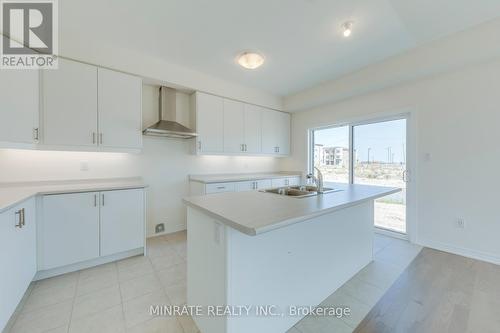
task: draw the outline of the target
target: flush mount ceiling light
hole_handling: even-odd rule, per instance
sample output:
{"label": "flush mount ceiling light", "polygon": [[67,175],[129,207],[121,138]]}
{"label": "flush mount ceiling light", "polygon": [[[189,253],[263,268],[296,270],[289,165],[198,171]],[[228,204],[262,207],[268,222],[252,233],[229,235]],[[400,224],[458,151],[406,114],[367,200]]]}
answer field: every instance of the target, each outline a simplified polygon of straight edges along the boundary
{"label": "flush mount ceiling light", "polygon": [[349,37],[352,33],[353,22],[352,21],[348,21],[344,23],[343,23],[341,27],[342,27],[343,35],[345,38]]}
{"label": "flush mount ceiling light", "polygon": [[244,52],[237,57],[237,60],[238,64],[247,69],[255,69],[261,66],[264,62],[264,57],[261,55],[257,53],[253,52]]}

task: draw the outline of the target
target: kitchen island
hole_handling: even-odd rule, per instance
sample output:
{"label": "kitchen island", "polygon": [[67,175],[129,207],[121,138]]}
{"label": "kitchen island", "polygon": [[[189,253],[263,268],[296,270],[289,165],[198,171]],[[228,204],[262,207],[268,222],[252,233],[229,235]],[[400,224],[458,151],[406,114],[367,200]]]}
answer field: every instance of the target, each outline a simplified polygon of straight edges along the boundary
{"label": "kitchen island", "polygon": [[[360,185],[333,184],[334,188],[341,191],[300,198],[255,191],[217,194],[185,198],[184,202],[187,206],[188,250],[188,264],[187,295],[188,305],[204,307],[204,315],[192,317],[202,332],[207,333],[285,332],[304,316],[290,311],[293,307],[316,306],[372,260],[374,211],[374,200],[400,191],[401,189]],[[207,313],[215,306],[221,306],[225,312],[218,316],[214,311]]]}

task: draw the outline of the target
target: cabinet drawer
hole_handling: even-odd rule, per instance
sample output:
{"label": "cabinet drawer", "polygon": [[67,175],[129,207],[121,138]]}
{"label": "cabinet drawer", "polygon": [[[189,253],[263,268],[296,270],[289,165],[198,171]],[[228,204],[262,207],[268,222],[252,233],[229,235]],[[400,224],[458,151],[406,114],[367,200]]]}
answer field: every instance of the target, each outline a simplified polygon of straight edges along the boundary
{"label": "cabinet drawer", "polygon": [[217,193],[228,192],[234,192],[235,190],[235,184],[233,183],[214,183],[212,184],[207,184],[205,188],[206,195],[207,194]]}

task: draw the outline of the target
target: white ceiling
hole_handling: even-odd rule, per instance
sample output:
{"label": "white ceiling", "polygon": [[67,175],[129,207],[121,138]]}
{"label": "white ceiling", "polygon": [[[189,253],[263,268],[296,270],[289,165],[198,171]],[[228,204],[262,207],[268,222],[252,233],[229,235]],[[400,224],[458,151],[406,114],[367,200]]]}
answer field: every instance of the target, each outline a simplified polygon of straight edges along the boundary
{"label": "white ceiling", "polygon": [[[334,79],[347,73],[432,40],[467,28],[500,16],[500,0],[252,0],[141,0],[59,0],[60,34],[60,49],[64,50],[65,41],[76,41],[97,52],[100,45],[131,50],[155,57],[233,82],[261,89],[277,95],[288,95],[327,80]],[[235,64],[235,55],[244,50],[257,50],[266,57],[266,62],[260,69],[253,71],[244,70]],[[340,25],[347,20],[353,20],[355,24],[351,38],[346,39],[341,36]]]}

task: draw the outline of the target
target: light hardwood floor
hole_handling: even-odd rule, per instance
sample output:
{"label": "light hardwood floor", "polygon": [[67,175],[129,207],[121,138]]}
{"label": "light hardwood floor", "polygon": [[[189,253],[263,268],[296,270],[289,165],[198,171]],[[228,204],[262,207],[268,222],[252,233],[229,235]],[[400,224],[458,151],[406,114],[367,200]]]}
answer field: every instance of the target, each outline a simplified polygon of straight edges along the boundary
{"label": "light hardwood floor", "polygon": [[351,315],[338,318],[334,317],[308,316],[299,321],[288,333],[351,333],[371,309],[422,249],[421,247],[402,240],[375,234],[374,245],[374,261],[368,265],[320,304],[324,307],[335,306],[344,306],[350,309]]}
{"label": "light hardwood floor", "polygon": [[471,259],[443,252],[425,248],[396,281],[354,331],[359,333],[388,332],[413,332],[432,333],[451,332],[455,333],[466,332],[475,333],[500,332],[500,266]]}

